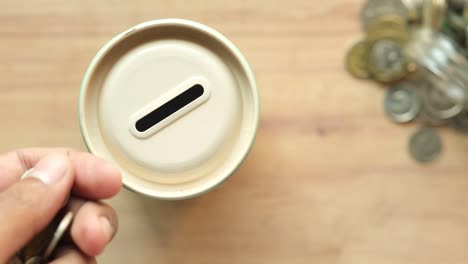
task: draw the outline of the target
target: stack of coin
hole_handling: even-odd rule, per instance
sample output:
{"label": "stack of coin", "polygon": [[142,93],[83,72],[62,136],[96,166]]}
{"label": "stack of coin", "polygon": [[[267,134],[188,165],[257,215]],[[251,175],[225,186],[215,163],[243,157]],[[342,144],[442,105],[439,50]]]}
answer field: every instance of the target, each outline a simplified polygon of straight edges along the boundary
{"label": "stack of coin", "polygon": [[362,79],[372,79],[388,87],[384,100],[384,113],[395,123],[417,122],[423,126],[409,139],[409,153],[416,161],[426,163],[435,160],[442,151],[442,142],[435,128],[447,125],[463,133],[468,133],[468,74],[468,62],[466,58],[468,45],[468,0],[368,0],[364,6],[361,16],[365,37],[354,44],[347,53],[346,67],[353,76]]}

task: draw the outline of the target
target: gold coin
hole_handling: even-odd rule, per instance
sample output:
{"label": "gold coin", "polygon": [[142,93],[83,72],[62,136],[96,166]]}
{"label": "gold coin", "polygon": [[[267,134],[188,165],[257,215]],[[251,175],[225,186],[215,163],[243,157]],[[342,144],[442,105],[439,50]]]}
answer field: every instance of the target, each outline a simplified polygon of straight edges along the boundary
{"label": "gold coin", "polygon": [[367,34],[369,35],[383,30],[388,30],[388,29],[408,34],[408,28],[401,25],[397,23],[395,23],[391,21],[382,21],[371,28],[370,28]]}
{"label": "gold coin", "polygon": [[372,30],[386,28],[388,27],[395,28],[405,31],[406,31],[408,27],[407,26],[402,19],[398,19],[398,17],[388,16],[384,16],[386,17],[379,18],[374,21],[373,22],[370,26],[367,32],[371,32]]}
{"label": "gold coin", "polygon": [[408,28],[408,24],[405,19],[400,16],[396,15],[388,14],[390,15],[385,15],[378,17],[373,20],[369,26],[368,31],[368,32],[373,30],[377,28],[387,27],[391,27],[398,28],[402,30],[407,30]]}
{"label": "gold coin", "polygon": [[407,24],[403,18],[399,16],[393,15],[387,15],[380,17],[376,18],[370,26],[367,35],[368,41],[372,43],[381,39],[393,39],[403,43],[408,40],[410,36]]}
{"label": "gold coin", "polygon": [[375,18],[370,24],[368,28],[367,32],[369,32],[376,29],[376,28],[389,27],[395,27],[404,30],[408,31],[408,25],[405,19],[402,17],[398,15],[394,14],[386,14],[388,15],[383,15]]}
{"label": "gold coin", "polygon": [[346,67],[349,73],[355,77],[362,79],[366,79],[370,78],[370,75],[368,67],[368,56],[369,46],[367,42],[362,40],[354,44],[349,50],[346,57]]}
{"label": "gold coin", "polygon": [[367,38],[368,42],[373,43],[382,39],[392,39],[397,41],[400,43],[404,43],[409,40],[410,35],[406,32],[390,28],[386,28],[378,31],[372,32],[367,36]]}

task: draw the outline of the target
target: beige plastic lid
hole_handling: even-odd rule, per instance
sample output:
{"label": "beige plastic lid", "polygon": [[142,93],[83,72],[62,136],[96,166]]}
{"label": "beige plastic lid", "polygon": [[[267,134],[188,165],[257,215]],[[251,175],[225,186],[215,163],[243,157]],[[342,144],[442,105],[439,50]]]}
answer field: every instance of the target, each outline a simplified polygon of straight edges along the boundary
{"label": "beige plastic lid", "polygon": [[233,174],[246,157],[254,141],[259,121],[259,100],[253,73],[240,51],[225,37],[213,29],[195,22],[178,19],[165,19],[142,23],[116,36],[100,50],[88,68],[82,84],[79,105],[80,126],[83,138],[88,148],[92,153],[114,162],[122,170],[124,186],[141,194],[164,199],[181,199],[196,196],[216,187]]}

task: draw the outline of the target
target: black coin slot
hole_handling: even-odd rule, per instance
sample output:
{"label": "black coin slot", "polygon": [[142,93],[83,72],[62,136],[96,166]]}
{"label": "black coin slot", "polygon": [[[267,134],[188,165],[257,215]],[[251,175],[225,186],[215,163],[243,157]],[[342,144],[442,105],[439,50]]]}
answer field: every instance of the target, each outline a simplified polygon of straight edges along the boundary
{"label": "black coin slot", "polygon": [[159,123],[189,104],[201,97],[204,93],[204,89],[202,85],[196,84],[182,93],[178,95],[172,99],[142,118],[136,122],[135,126],[137,131],[144,132],[148,130]]}

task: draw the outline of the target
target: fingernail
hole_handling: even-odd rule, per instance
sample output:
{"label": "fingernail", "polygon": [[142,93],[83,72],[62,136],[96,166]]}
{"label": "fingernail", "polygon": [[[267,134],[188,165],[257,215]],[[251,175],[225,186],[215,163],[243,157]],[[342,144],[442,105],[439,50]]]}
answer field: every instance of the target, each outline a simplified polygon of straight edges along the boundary
{"label": "fingernail", "polygon": [[27,172],[23,177],[23,179],[30,178],[34,178],[38,179],[44,183],[49,185],[57,183],[61,179],[65,176],[69,167],[69,161],[65,156],[61,155],[52,155],[46,157],[38,162],[38,164],[32,169]]}
{"label": "fingernail", "polygon": [[113,238],[114,234],[114,230],[113,226],[108,218],[106,217],[101,216],[99,219],[101,227],[103,231],[109,239],[109,240]]}

